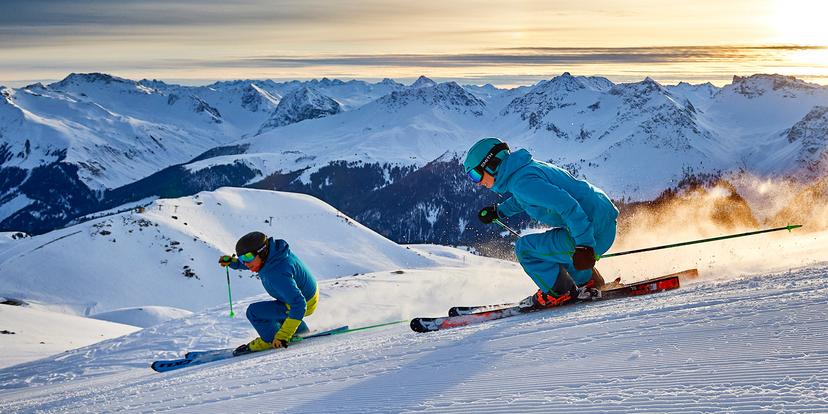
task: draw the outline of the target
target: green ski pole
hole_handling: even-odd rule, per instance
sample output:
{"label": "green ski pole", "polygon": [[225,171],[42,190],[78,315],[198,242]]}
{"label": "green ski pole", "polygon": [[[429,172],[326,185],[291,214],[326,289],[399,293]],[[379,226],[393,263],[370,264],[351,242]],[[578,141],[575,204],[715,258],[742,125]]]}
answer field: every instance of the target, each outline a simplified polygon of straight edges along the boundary
{"label": "green ski pole", "polygon": [[716,237],[696,240],[646,248],[607,254],[600,257],[605,258],[644,252],[683,246],[708,242],[728,239],[749,236],[759,234],[784,230],[792,231],[794,229],[802,227],[802,225],[787,225],[787,226],[742,233],[735,234]]}
{"label": "green ski pole", "polygon": [[493,222],[494,222],[510,232],[515,236],[520,238],[520,234],[507,225],[503,223],[498,219],[493,220]]}
{"label": "green ski pole", "polygon": [[229,266],[225,266],[227,279],[229,301],[230,311],[229,315],[231,318],[235,316],[233,309],[232,302],[232,298],[230,281],[229,270]]}
{"label": "green ski pole", "polygon": [[[336,331],[324,334],[324,336],[331,336],[354,332],[386,326],[403,323],[410,322],[407,320],[400,320],[396,321],[388,322],[367,326],[356,328],[352,328],[341,330]],[[297,336],[290,339],[291,343],[297,342],[301,342],[304,338]]]}
{"label": "green ski pole", "polygon": [[[644,252],[664,249],[689,245],[728,239],[748,236],[771,232],[786,230],[791,231],[798,228],[803,227],[803,225],[787,225],[787,226],[729,235],[715,237],[684,242],[639,249],[614,253],[606,254],[602,256],[596,257],[596,261],[602,258],[607,258]],[[493,221],[519,238],[520,236],[517,232],[498,220]],[[544,256],[548,256],[562,254],[571,254],[575,252],[567,251],[565,252],[555,252],[544,254]]]}

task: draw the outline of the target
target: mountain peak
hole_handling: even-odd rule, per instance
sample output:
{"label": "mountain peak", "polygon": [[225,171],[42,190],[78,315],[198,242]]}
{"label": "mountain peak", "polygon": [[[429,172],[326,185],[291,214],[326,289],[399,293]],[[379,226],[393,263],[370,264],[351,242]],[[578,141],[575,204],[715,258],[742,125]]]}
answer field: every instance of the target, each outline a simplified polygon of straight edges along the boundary
{"label": "mountain peak", "polygon": [[609,92],[614,95],[639,95],[637,96],[649,95],[655,93],[669,95],[669,91],[656,81],[649,77],[646,77],[645,79],[639,82],[628,83],[624,83],[613,86],[613,87]]}
{"label": "mountain peak", "polygon": [[143,79],[139,81],[138,80],[138,84],[144,86],[154,89],[164,89],[169,87],[170,85],[160,80],[154,79],[151,80],[147,79]]}
{"label": "mountain peak", "polygon": [[795,97],[796,92],[810,93],[820,88],[820,85],[809,83],[798,79],[792,76],[788,76],[776,74],[756,74],[746,77],[734,76],[732,84],[725,87],[727,89],[732,90],[736,93],[751,98],[761,96],[769,92],[782,91],[785,97]]}
{"label": "mountain peak", "polygon": [[242,89],[241,102],[242,107],[252,112],[257,112],[261,110],[272,111],[278,104],[278,99],[254,83],[251,83]]}
{"label": "mountain peak", "polygon": [[47,88],[40,82],[35,82],[37,83],[30,84],[23,87],[22,89],[29,91],[45,91]]}
{"label": "mountain peak", "polygon": [[135,84],[135,82],[133,81],[117,77],[107,74],[94,72],[96,73],[72,73],[62,80],[56,83],[51,84],[50,86],[64,87],[72,85],[89,84],[109,84],[113,83],[130,84]]}
{"label": "mountain peak", "polygon": [[820,164],[824,165],[828,158],[824,156],[828,153],[828,111],[828,107],[824,106],[815,106],[809,113],[789,129],[787,135],[787,139],[789,143],[793,143],[797,142],[800,147],[798,158],[798,163],[813,172],[817,171]]}
{"label": "mountain peak", "polygon": [[544,93],[563,94],[580,90],[588,89],[600,92],[608,91],[614,84],[606,78],[598,77],[573,76],[570,72],[566,72],[547,81],[542,81],[535,85],[530,92],[539,93]]}
{"label": "mountain peak", "polygon": [[429,78],[423,75],[421,75],[411,86],[411,88],[415,88],[432,87],[438,84]]}
{"label": "mountain peak", "polygon": [[[434,107],[439,107],[457,112],[464,112],[469,111],[477,116],[482,116],[486,104],[481,100],[463,88],[455,82],[447,82],[431,87],[412,87],[408,89],[400,91],[396,91],[377,100],[377,103],[392,109],[398,109],[416,103],[422,104]],[[429,79],[424,78],[429,82],[434,82]]]}
{"label": "mountain peak", "polygon": [[304,120],[311,119],[320,118],[342,112],[342,107],[338,102],[320,92],[312,87],[306,85],[295,89],[283,97],[273,113],[270,117],[260,128],[257,135],[271,129],[299,122]]}
{"label": "mountain peak", "polygon": [[2,102],[7,103],[11,103],[12,90],[4,86],[0,85],[0,97],[2,97]]}
{"label": "mountain peak", "polygon": [[329,87],[334,86],[344,85],[346,83],[338,79],[334,79],[332,80],[324,76],[320,81],[315,79],[310,81],[309,84],[313,86],[316,86],[325,88]]}

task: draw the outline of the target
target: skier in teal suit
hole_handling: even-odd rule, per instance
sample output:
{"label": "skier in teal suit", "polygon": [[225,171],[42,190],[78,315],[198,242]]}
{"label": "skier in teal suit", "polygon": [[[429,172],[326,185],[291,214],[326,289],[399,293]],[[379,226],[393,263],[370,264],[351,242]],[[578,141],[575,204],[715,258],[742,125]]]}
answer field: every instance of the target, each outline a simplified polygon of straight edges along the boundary
{"label": "skier in teal suit", "polygon": [[534,304],[541,307],[557,305],[575,298],[582,299],[599,296],[603,279],[594,267],[597,257],[608,251],[615,239],[618,210],[602,190],[583,180],[576,179],[567,171],[554,165],[533,159],[530,153],[523,148],[511,153],[507,144],[496,138],[483,138],[471,147],[463,164],[465,171],[473,182],[502,194],[510,193],[511,197],[499,204],[485,207],[477,214],[480,220],[487,224],[525,211],[530,217],[552,227],[549,231],[520,237],[515,244],[515,253],[522,267],[539,288],[533,299]]}
{"label": "skier in teal suit", "polygon": [[225,255],[220,257],[218,264],[240,270],[245,268],[253,272],[257,272],[265,289],[275,300],[253,303],[247,309],[246,316],[260,336],[237,348],[235,353],[240,354],[287,346],[293,336],[310,331],[303,319],[315,311],[319,297],[317,282],[306,266],[290,249],[285,240],[271,238],[260,232],[251,232],[239,239],[235,248],[238,258]]}

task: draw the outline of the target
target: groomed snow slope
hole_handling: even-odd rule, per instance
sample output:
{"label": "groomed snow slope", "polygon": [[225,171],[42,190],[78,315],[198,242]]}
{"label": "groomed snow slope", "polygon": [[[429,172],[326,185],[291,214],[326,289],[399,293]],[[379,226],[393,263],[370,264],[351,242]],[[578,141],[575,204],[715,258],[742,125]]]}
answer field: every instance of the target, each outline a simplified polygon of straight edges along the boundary
{"label": "groomed snow slope", "polygon": [[6,367],[96,343],[107,339],[119,337],[136,331],[141,328],[118,323],[87,318],[51,311],[34,304],[24,306],[0,305],[0,327],[4,333],[0,335],[0,347],[4,356],[0,359],[0,367]]}
{"label": "groomed snow slope", "polygon": [[[188,413],[261,412],[477,412],[828,412],[828,263],[785,272],[744,276],[732,274],[702,274],[702,280],[667,293],[544,312],[431,334],[413,333],[405,324],[308,341],[287,349],[160,374],[147,368],[152,359],[169,357],[182,351],[234,344],[253,333],[243,320],[226,318],[226,309],[218,308],[62,355],[0,371],[0,398],[9,412],[165,412]],[[452,305],[513,299],[531,288],[515,264],[468,256],[449,248],[417,247],[441,260],[444,267],[396,274],[385,272],[325,281],[319,310],[308,320],[314,329],[388,321],[412,314],[439,315]]]}

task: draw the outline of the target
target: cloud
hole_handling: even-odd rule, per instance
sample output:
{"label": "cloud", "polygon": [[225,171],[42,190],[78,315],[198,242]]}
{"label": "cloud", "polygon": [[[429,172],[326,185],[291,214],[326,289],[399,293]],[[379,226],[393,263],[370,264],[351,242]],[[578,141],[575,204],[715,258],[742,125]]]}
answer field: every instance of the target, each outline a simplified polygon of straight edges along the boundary
{"label": "cloud", "polygon": [[317,66],[379,66],[402,67],[464,67],[495,66],[562,65],[605,64],[638,64],[720,62],[730,62],[765,61],[774,59],[782,53],[804,50],[828,50],[828,47],[820,46],[682,46],[676,47],[575,48],[521,48],[497,49],[479,53],[441,54],[391,54],[369,55],[346,54],[333,56],[275,56],[251,57],[228,60],[220,60],[202,63],[210,65],[233,67],[294,67]]}
{"label": "cloud", "polygon": [[33,0],[1,0],[0,5],[0,49],[41,45],[66,44],[64,38],[85,39],[89,41],[104,40],[111,35],[141,37],[158,32],[175,33],[193,36],[216,29],[232,29],[238,32],[244,32],[254,27],[293,28],[300,30],[321,30],[334,23],[358,27],[361,22],[375,22],[402,14],[406,18],[426,17],[435,10],[420,8],[400,10],[401,5],[377,0],[365,1],[355,4],[322,0]]}

